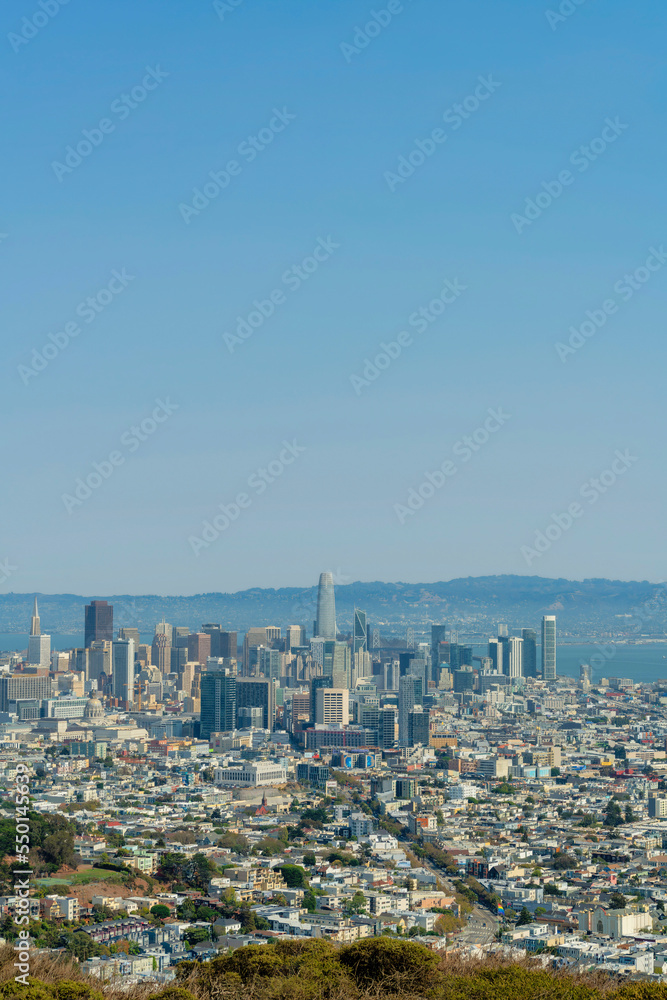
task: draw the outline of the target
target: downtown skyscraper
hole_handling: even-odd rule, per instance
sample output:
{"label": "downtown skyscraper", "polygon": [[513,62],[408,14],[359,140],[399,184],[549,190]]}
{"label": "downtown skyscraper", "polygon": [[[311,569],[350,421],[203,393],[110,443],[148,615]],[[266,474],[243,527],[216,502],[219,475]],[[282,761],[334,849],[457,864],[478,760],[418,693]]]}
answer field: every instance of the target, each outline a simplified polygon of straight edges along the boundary
{"label": "downtown skyscraper", "polygon": [[330,572],[325,572],[320,575],[317,602],[317,617],[315,625],[315,635],[326,640],[336,640],[336,632],[335,598],[333,576]]}
{"label": "downtown skyscraper", "polygon": [[367,619],[366,612],[356,608],[355,607],[353,619],[353,653],[363,652],[367,650]]}
{"label": "downtown skyscraper", "polygon": [[556,616],[544,616],[542,620],[542,678],[548,681],[555,680],[557,675],[556,669]]}
{"label": "downtown skyscraper", "polygon": [[50,656],[51,652],[50,641],[50,636],[41,634],[40,618],[37,603],[37,599],[35,596],[33,611],[31,618],[30,634],[28,644],[28,663],[31,665],[36,665],[42,668],[48,668],[50,665]]}
{"label": "downtown skyscraper", "polygon": [[113,606],[102,600],[93,600],[90,604],[85,606],[85,630],[84,644],[87,649],[93,642],[113,640]]}

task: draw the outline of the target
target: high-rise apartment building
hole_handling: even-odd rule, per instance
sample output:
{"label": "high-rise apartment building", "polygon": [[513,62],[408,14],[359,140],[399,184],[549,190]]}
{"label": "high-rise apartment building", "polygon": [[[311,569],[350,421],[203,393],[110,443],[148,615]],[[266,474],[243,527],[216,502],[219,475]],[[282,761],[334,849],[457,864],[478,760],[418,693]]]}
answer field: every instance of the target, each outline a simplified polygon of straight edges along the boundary
{"label": "high-rise apartment building", "polygon": [[138,651],[141,642],[140,633],[137,627],[120,627],[118,630],[118,638],[123,640],[132,639],[135,645],[135,655]]}
{"label": "high-rise apartment building", "polygon": [[542,620],[542,678],[547,681],[555,680],[557,676],[556,653],[556,616],[544,616]]}
{"label": "high-rise apartment building", "polygon": [[419,693],[416,689],[419,679],[407,674],[399,678],[399,746],[404,747],[409,746],[409,715],[421,699]]}
{"label": "high-rise apartment building", "polygon": [[533,678],[537,677],[537,636],[534,629],[523,628],[521,634],[523,641],[523,676],[529,678]]}
{"label": "high-rise apartment building", "polygon": [[430,717],[428,712],[423,710],[420,706],[408,713],[408,746],[413,746],[420,744],[425,747],[429,745],[430,733]]}
{"label": "high-rise apartment building", "polygon": [[244,678],[236,679],[236,709],[247,707],[258,707],[262,709],[263,715],[263,728],[273,731],[275,727],[275,718],[276,706],[274,681],[268,678]]}
{"label": "high-rise apartment building", "polygon": [[259,647],[259,671],[262,676],[280,681],[283,672],[284,654],[279,650],[263,647]]}
{"label": "high-rise apartment building", "polygon": [[397,737],[397,721],[395,708],[387,708],[379,711],[378,716],[378,744],[383,749],[390,749],[394,747]]}
{"label": "high-rise apartment building", "polygon": [[174,631],[177,631],[181,634],[189,634],[189,629],[180,628],[175,630],[171,624],[167,623],[163,618],[162,622],[158,623],[155,628],[155,635],[161,634],[165,634],[168,638],[170,644],[174,645]]}
{"label": "high-rise apartment building", "polygon": [[351,651],[348,643],[328,640],[324,642],[323,657],[323,672],[333,678],[333,687],[340,688],[349,688],[351,684]]}
{"label": "high-rise apartment building", "polygon": [[50,635],[45,634],[29,635],[28,650],[28,663],[34,666],[38,666],[42,668],[49,668],[51,660],[51,639]]}
{"label": "high-rise apartment building", "polygon": [[39,700],[51,697],[52,681],[48,676],[38,676],[34,674],[6,674],[0,675],[0,711],[5,712],[9,711],[10,703],[18,701],[28,701]]}
{"label": "high-rise apartment building", "polygon": [[93,600],[90,604],[85,606],[85,631],[84,644],[86,648],[90,647],[91,643],[97,641],[113,641],[113,606],[102,600]]}
{"label": "high-rise apartment building", "polygon": [[219,638],[219,651],[217,655],[226,658],[232,658],[236,660],[238,657],[238,644],[236,631],[221,631]]}
{"label": "high-rise apartment building", "polygon": [[246,676],[250,672],[252,658],[251,650],[255,649],[260,646],[267,646],[267,631],[265,627],[254,627],[247,630],[244,637],[243,648],[243,671]]}
{"label": "high-rise apartment building", "polygon": [[86,680],[96,680],[98,689],[101,690],[102,686],[102,674],[106,680],[111,677],[112,671],[112,643],[108,641],[100,641],[92,643],[89,649],[85,651],[88,655]]}
{"label": "high-rise apartment building", "polygon": [[432,662],[435,666],[439,666],[442,661],[441,656],[441,643],[446,642],[446,636],[447,626],[444,624],[435,624],[431,626],[431,652]]}
{"label": "high-rise apartment building", "polygon": [[316,724],[323,724],[338,723],[344,725],[349,725],[349,694],[347,689],[318,688],[316,699]]}
{"label": "high-rise apartment building", "polygon": [[236,689],[237,681],[229,670],[215,670],[202,673],[200,679],[200,696],[201,700],[200,719],[200,736],[204,739],[210,739],[211,733],[232,731],[236,725]]}
{"label": "high-rise apartment building", "polygon": [[502,650],[502,672],[507,676],[509,676],[509,635],[499,635],[497,640],[500,650]]}
{"label": "high-rise apartment building", "polygon": [[508,640],[508,676],[512,679],[523,677],[523,639],[516,636],[511,636]]}
{"label": "high-rise apartment building", "polygon": [[83,672],[86,678],[90,678],[89,669],[89,658],[90,650],[87,648],[76,648],[72,650],[71,657],[71,669],[78,673]]}
{"label": "high-rise apartment building", "polygon": [[134,652],[134,640],[128,640],[113,640],[112,645],[112,684],[113,696],[125,707],[132,708],[134,701],[134,683],[135,675]]}
{"label": "high-rise apartment building", "polygon": [[310,721],[314,724],[316,720],[317,691],[321,688],[333,688],[333,680],[330,674],[313,677],[310,682]]}
{"label": "high-rise apartment building", "polygon": [[203,632],[191,633],[188,637],[188,661],[204,665],[211,654],[211,636]]}
{"label": "high-rise apartment building", "polygon": [[464,645],[456,643],[450,643],[450,658],[449,663],[452,670],[458,669],[464,666],[471,666],[473,662],[473,650],[472,646]]}
{"label": "high-rise apartment building", "polygon": [[336,637],[335,594],[334,590],[333,575],[329,572],[325,572],[320,575],[318,590],[317,603],[316,636],[324,639],[334,641]]}
{"label": "high-rise apartment building", "polygon": [[202,625],[200,632],[210,635],[211,639],[211,648],[210,655],[214,657],[220,656],[219,649],[220,642],[219,637],[221,632],[221,628],[220,624],[214,623],[206,623]]}
{"label": "high-rise apartment building", "polygon": [[302,626],[291,625],[287,627],[285,640],[285,650],[288,654],[294,647],[303,647],[306,643],[306,629]]}
{"label": "high-rise apartment building", "polygon": [[474,681],[474,674],[470,666],[465,666],[453,671],[453,689],[454,693],[464,693],[473,691]]}
{"label": "high-rise apartment building", "polygon": [[151,663],[159,669],[160,673],[164,676],[171,672],[171,650],[172,648],[170,638],[165,632],[155,633],[152,645],[151,652]]}
{"label": "high-rise apartment building", "polygon": [[663,819],[667,817],[667,798],[653,793],[649,793],[648,800],[648,818]]}
{"label": "high-rise apartment building", "polygon": [[222,631],[220,624],[208,623],[202,626],[201,631],[211,636],[211,650],[210,655],[214,657],[232,658],[237,659],[237,632]]}

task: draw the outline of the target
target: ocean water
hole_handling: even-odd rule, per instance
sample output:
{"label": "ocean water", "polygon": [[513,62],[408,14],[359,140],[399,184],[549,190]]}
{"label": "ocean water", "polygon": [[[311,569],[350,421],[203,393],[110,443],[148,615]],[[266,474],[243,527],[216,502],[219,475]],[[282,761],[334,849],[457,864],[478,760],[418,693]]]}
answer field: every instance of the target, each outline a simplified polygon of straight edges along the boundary
{"label": "ocean water", "polygon": [[[635,683],[645,682],[649,683],[663,679],[667,680],[667,643],[632,644],[612,643],[593,643],[589,644],[562,644],[557,646],[557,674],[578,678],[580,665],[586,663],[592,667],[592,679],[594,683],[603,677],[622,677],[629,678]],[[474,647],[474,655],[486,655],[486,646]],[[537,656],[538,668],[541,661],[541,649],[538,645]]]}
{"label": "ocean water", "polygon": [[592,645],[560,645],[557,650],[557,670],[559,674],[578,677],[580,664],[589,663],[592,667],[592,677],[594,682],[603,677],[626,677],[637,683],[644,682],[648,683],[663,679],[667,680],[667,643],[629,644],[600,643]]}

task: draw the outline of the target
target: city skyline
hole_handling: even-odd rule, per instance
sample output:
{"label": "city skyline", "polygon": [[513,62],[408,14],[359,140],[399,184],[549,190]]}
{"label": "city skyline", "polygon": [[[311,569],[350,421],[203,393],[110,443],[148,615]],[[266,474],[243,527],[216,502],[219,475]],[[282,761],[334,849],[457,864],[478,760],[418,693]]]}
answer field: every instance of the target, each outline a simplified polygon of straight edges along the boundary
{"label": "city skyline", "polygon": [[333,996],[343,1000],[436,1000],[453,992],[558,997],[583,991],[592,1000],[663,1000],[667,949],[667,578],[664,551],[664,306],[667,296],[664,169],[666,137],[665,1],[483,0],[457,5],[435,0],[228,0],[83,3],[11,0],[0,6],[6,191],[0,222],[4,349],[0,388],[12,428],[3,439],[3,535],[0,541],[0,843],[3,993],[54,1000],[79,992],[104,1000],[203,1000]]}

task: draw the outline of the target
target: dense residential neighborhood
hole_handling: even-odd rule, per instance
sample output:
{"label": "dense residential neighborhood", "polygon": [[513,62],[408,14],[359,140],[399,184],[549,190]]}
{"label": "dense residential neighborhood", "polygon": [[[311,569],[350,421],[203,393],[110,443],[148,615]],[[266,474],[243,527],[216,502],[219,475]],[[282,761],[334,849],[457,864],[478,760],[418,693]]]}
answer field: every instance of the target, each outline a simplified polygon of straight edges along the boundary
{"label": "dense residential neighborhood", "polygon": [[[538,955],[556,967],[599,968],[621,974],[661,975],[667,952],[667,681],[645,684],[613,676],[594,679],[587,664],[577,680],[556,673],[555,617],[544,616],[540,665],[533,630],[514,637],[502,624],[481,658],[437,624],[430,643],[418,643],[395,656],[371,649],[364,612],[355,612],[355,635],[346,640],[318,635],[308,642],[299,627],[250,629],[238,650],[236,635],[207,624],[198,634],[160,623],[152,645],[138,643],[126,628],[117,640],[90,636],[88,647],[46,657],[35,606],[29,655],[10,654],[0,675],[0,772],[3,850],[0,930],[8,942],[17,934],[17,915],[27,913],[33,946],[38,952],[73,954],[87,971],[104,979],[170,981],[182,960],[203,961],[245,946],[283,939],[316,938],[346,944],[377,935],[416,939],[431,948],[473,956],[488,953]],[[30,875],[30,893],[16,893],[15,830],[30,828],[22,861]],[[322,600],[315,631],[334,630],[330,607]],[[31,805],[20,808],[13,792],[26,782]]]}

